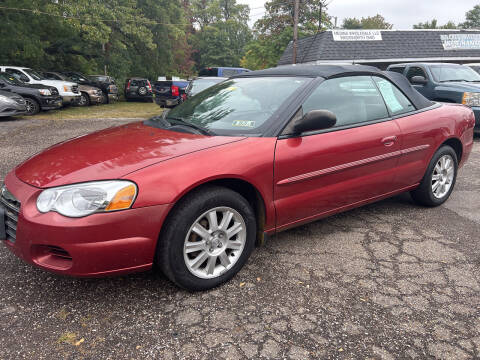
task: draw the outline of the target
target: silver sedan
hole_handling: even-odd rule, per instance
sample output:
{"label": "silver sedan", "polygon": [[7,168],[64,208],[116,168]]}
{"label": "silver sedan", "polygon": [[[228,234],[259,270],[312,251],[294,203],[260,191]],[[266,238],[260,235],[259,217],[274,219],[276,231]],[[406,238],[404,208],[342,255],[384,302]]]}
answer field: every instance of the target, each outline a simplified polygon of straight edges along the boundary
{"label": "silver sedan", "polygon": [[18,94],[5,91],[0,91],[0,117],[7,117],[21,115],[25,114],[27,110],[25,99]]}

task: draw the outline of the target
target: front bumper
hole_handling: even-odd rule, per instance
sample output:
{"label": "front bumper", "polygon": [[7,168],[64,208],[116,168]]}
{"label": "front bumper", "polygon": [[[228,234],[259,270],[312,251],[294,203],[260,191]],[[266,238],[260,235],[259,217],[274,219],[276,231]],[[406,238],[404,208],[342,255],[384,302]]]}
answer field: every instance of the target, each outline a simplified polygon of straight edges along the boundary
{"label": "front bumper", "polygon": [[0,117],[8,117],[22,115],[26,113],[27,109],[25,104],[12,103],[0,108]]}
{"label": "front bumper", "polygon": [[74,95],[62,96],[63,100],[63,103],[69,105],[67,104],[73,105],[78,104],[80,100],[81,94],[76,94]]}
{"label": "front bumper", "polygon": [[480,107],[473,107],[471,108],[474,113],[475,117],[475,127],[474,131],[476,132],[480,132]]}
{"label": "front bumper", "polygon": [[46,96],[40,98],[40,106],[42,110],[50,110],[57,109],[63,106],[63,100],[61,96]]}
{"label": "front bumper", "polygon": [[[81,218],[68,218],[56,213],[40,214],[36,208],[36,199],[42,190],[23,183],[11,171],[5,179],[5,185],[21,204],[16,228],[15,241],[1,239],[10,251],[27,262],[48,271],[66,275],[82,277],[94,277],[123,274],[151,269],[153,263],[157,241],[161,225],[167,213],[168,205],[162,205],[108,213],[101,213]],[[5,226],[0,221],[0,226]]]}

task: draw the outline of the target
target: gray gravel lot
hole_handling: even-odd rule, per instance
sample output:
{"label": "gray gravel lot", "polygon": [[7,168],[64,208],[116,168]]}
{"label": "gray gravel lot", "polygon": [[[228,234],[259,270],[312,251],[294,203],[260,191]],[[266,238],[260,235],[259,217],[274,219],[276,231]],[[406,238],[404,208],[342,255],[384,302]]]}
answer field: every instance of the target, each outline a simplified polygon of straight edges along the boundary
{"label": "gray gravel lot", "polygon": [[[408,195],[403,195],[279,234],[263,247],[256,249],[248,264],[231,282],[213,291],[193,294],[177,289],[161,276],[152,272],[116,278],[84,280],[55,276],[25,264],[0,245],[0,359],[237,359],[245,358],[338,359],[374,358],[379,359],[416,358],[464,359],[480,357],[480,139],[477,139],[470,161],[461,172],[452,198],[442,207],[430,209],[415,206]],[[0,181],[16,163],[52,144],[99,129],[126,122],[117,120],[19,121],[0,121]]]}

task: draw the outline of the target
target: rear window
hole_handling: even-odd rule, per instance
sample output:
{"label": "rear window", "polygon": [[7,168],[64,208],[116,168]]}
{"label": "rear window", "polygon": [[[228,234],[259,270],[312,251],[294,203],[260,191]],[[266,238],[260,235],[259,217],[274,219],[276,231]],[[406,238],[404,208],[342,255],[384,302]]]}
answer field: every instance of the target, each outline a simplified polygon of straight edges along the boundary
{"label": "rear window", "polygon": [[147,86],[147,80],[145,79],[133,79],[131,80],[130,81],[130,85],[133,86]]}
{"label": "rear window", "polygon": [[199,72],[199,76],[219,76],[218,73],[218,68],[205,68],[207,69],[203,69]]}
{"label": "rear window", "polygon": [[389,68],[388,71],[396,72],[402,74],[403,74],[403,73],[405,69],[405,67],[391,67],[393,68]]}

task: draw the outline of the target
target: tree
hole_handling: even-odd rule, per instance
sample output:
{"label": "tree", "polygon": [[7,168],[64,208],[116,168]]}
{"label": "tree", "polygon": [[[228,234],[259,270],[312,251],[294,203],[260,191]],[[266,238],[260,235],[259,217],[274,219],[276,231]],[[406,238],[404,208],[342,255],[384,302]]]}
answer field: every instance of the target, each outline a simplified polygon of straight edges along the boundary
{"label": "tree", "polygon": [[192,21],[193,33],[191,37],[191,43],[194,50],[193,57],[195,61],[197,69],[210,66],[239,66],[245,51],[245,46],[252,38],[251,30],[248,25],[249,15],[249,8],[247,5],[237,4],[235,0],[193,0],[192,5]]}
{"label": "tree", "polygon": [[[254,24],[254,40],[247,45],[245,55],[241,61],[241,66],[251,69],[260,69],[275,66],[288,44],[292,40],[293,32],[293,19],[294,5],[293,1],[287,2],[283,0],[272,0],[265,3],[266,14]],[[327,0],[305,0],[300,3],[299,14],[299,38],[317,33],[319,30],[323,30],[332,26],[330,19],[327,13]],[[319,29],[320,8],[321,10],[321,28]]]}
{"label": "tree", "polygon": [[456,29],[457,27],[453,21],[450,21],[444,25],[439,26],[437,20],[433,18],[431,22],[426,21],[425,23],[419,23],[413,26],[414,29]]}
{"label": "tree", "polygon": [[347,29],[392,29],[393,25],[387,22],[384,17],[379,14],[377,15],[359,19],[355,18],[347,18],[343,20],[342,28]]}
{"label": "tree", "polygon": [[480,5],[476,5],[474,8],[466,13],[466,21],[463,23],[458,25],[463,28],[468,29],[476,28],[476,29],[480,28]]}

